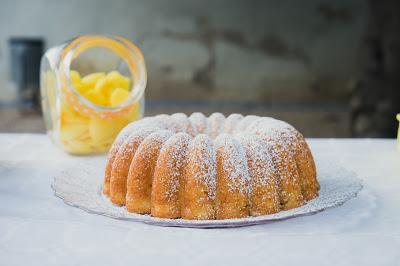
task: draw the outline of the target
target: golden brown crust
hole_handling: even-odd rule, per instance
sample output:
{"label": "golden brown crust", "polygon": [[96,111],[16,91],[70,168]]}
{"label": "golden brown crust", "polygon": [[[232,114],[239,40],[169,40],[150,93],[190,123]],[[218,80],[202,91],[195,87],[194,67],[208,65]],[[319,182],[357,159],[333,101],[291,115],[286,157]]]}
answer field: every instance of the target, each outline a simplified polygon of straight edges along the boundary
{"label": "golden brown crust", "polygon": [[[104,178],[103,192],[106,196],[110,196],[110,183],[112,171],[112,166],[119,150],[122,144],[133,134],[140,134],[140,131],[155,131],[164,127],[166,123],[162,122],[170,117],[166,115],[159,115],[148,119],[147,121],[143,120],[136,121],[126,126],[119,134],[115,140],[108,154],[106,164]],[[143,126],[147,127],[147,129],[139,130]],[[153,127],[153,129],[150,128]]]}
{"label": "golden brown crust", "polygon": [[[272,144],[276,153],[275,160],[280,169],[281,191],[281,203],[284,209],[294,208],[302,205],[306,201],[312,199],[318,195],[319,186],[316,177],[315,164],[309,149],[303,137],[298,131],[288,124],[282,121],[264,117],[257,120],[250,126],[250,131],[262,137],[266,142]],[[285,189],[285,184],[292,186],[290,190]],[[290,176],[289,180],[284,176]],[[297,191],[300,186],[300,192]]]}
{"label": "golden brown crust", "polygon": [[[248,177],[244,176],[248,173],[241,170],[234,172],[233,171],[234,164],[239,165],[245,165],[245,158],[243,157],[235,144],[235,140],[227,135],[225,136],[220,135],[216,140],[217,141],[225,142],[226,145],[221,145],[216,149],[217,165],[217,178],[216,201],[216,218],[221,219],[240,218],[249,216],[248,180]],[[225,140],[221,140],[221,138],[228,138]]]}
{"label": "golden brown crust", "polygon": [[[219,112],[207,118],[199,113],[193,114],[190,118],[180,113],[169,116],[145,119],[134,124],[121,135],[118,143],[114,144],[109,153],[105,169],[103,193],[109,196],[113,204],[126,205],[128,211],[162,218],[205,219],[223,219],[265,215],[298,207],[318,196],[319,186],[316,176],[316,167],[310,150],[303,136],[291,126],[284,122],[270,118],[259,118],[255,116],[243,117],[237,114],[231,115],[226,119]],[[198,133],[204,130],[208,135]],[[227,132],[232,134],[221,134]]]}
{"label": "golden brown crust", "polygon": [[273,148],[263,143],[261,139],[244,139],[245,144],[244,148],[246,151],[246,155],[250,178],[250,185],[251,189],[250,196],[250,216],[257,216],[271,214],[279,212],[281,207],[280,204],[278,180],[279,177],[276,172],[272,156],[271,157],[272,149]]}
{"label": "golden brown crust", "polygon": [[273,159],[274,163],[278,176],[278,181],[280,192],[280,197],[281,209],[286,210],[298,207],[304,204],[304,200],[301,188],[301,182],[299,174],[297,168],[296,160],[291,154],[288,149],[284,148],[280,143],[261,133],[257,133],[271,148],[274,154]]}
{"label": "golden brown crust", "polygon": [[147,214],[151,212],[151,203],[152,181],[157,160],[161,148],[164,143],[172,134],[172,132],[164,130],[165,131],[156,132],[148,136],[139,146],[131,163],[127,179],[127,183],[126,206],[128,211],[131,212],[143,214]]}
{"label": "golden brown crust", "polygon": [[107,157],[106,165],[105,170],[104,180],[103,185],[103,193],[107,196],[109,196],[110,192],[110,183],[111,175],[112,165],[114,161],[119,148],[119,146],[115,145],[113,145]]}
{"label": "golden brown crust", "polygon": [[273,145],[273,148],[278,155],[274,159],[276,169],[279,176],[278,181],[280,189],[280,197],[281,207],[283,210],[287,210],[298,207],[304,204],[304,199],[302,193],[299,174],[297,170],[296,160],[291,156],[289,152],[282,147],[278,145]]}
{"label": "golden brown crust", "polygon": [[188,162],[185,170],[184,187],[186,188],[183,194],[182,217],[184,219],[195,220],[215,219],[215,197],[216,175],[216,166],[215,168],[216,156],[212,148],[213,142],[207,135],[199,135],[193,140],[192,145],[190,145],[187,157]]}
{"label": "golden brown crust", "polygon": [[303,136],[298,132],[297,138],[297,142],[295,146],[296,148],[294,152],[294,155],[296,162],[301,182],[302,192],[305,200],[308,201],[318,196],[320,187],[316,177],[316,168],[314,160],[310,150]]}
{"label": "golden brown crust", "polygon": [[187,133],[178,133],[169,139],[163,146],[160,152],[154,172],[154,175],[152,184],[151,207],[151,215],[156,217],[165,218],[177,218],[181,217],[181,206],[183,189],[180,187],[183,183],[185,164],[186,166],[186,154],[191,138]]}
{"label": "golden brown crust", "polygon": [[113,203],[119,205],[124,205],[126,200],[126,186],[127,178],[131,162],[134,155],[137,149],[144,138],[153,131],[149,130],[147,131],[143,131],[139,134],[134,134],[123,143],[118,151],[112,166],[110,182],[110,198]]}

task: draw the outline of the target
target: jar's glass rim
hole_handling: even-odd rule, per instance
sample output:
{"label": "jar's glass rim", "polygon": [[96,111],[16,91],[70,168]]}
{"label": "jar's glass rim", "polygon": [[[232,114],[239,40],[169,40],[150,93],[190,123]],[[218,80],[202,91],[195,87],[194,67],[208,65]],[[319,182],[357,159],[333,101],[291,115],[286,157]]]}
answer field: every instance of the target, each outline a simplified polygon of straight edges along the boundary
{"label": "jar's glass rim", "polygon": [[[62,70],[60,74],[65,76],[69,88],[75,96],[87,106],[98,112],[116,112],[140,100],[144,93],[147,82],[147,73],[144,58],[139,48],[137,48],[135,44],[124,38],[119,36],[93,35],[82,35],[74,38],[68,42],[70,44],[65,46],[65,55],[61,62]],[[132,83],[129,98],[120,105],[113,107],[100,106],[93,103],[81,95],[74,86],[70,74],[70,68],[73,60],[80,45],[81,45],[86,41],[94,40],[95,38],[97,40],[96,45],[89,45],[77,54],[96,46],[101,46],[110,49],[112,52],[117,53],[106,44],[107,43],[113,42],[121,48],[125,50],[125,54],[132,58],[124,58],[117,54],[118,57],[120,57],[128,64],[132,80]],[[135,65],[138,72],[136,81],[133,80],[134,74],[132,70],[133,66],[129,64],[128,59],[136,64]]]}

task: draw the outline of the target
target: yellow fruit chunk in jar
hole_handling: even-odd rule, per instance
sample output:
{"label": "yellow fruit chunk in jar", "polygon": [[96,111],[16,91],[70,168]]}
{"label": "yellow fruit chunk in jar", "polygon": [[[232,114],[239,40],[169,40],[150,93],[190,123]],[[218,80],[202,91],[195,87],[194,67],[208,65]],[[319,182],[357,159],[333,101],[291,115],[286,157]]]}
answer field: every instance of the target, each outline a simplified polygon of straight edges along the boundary
{"label": "yellow fruit chunk in jar", "polygon": [[71,71],[71,78],[77,91],[87,99],[95,104],[102,106],[111,107],[115,107],[124,102],[128,98],[130,87],[130,79],[122,75],[117,71],[112,71],[107,74],[103,72],[99,72],[87,75],[81,79],[79,73],[75,71]]}
{"label": "yellow fruit chunk in jar", "polygon": [[109,99],[112,89],[107,80],[106,77],[102,77],[97,81],[95,85],[94,90],[96,93],[101,94],[108,99]]}
{"label": "yellow fruit chunk in jar", "polygon": [[121,119],[116,118],[111,120],[105,119],[94,118],[90,120],[89,126],[89,130],[90,136],[92,140],[95,145],[100,145],[105,143],[106,142],[112,142],[114,138],[116,135],[126,123]]}
{"label": "yellow fruit chunk in jar", "polygon": [[80,72],[74,71],[76,70],[71,70],[70,73],[70,78],[73,84],[77,84],[81,83],[81,77],[79,73]]}
{"label": "yellow fruit chunk in jar", "polygon": [[101,106],[107,106],[107,98],[103,95],[99,93],[92,89],[92,90],[87,91],[84,95],[84,97],[93,103],[94,103]]}
{"label": "yellow fruit chunk in jar", "polygon": [[111,95],[110,103],[112,107],[115,107],[119,105],[127,100],[130,94],[127,90],[119,88],[118,88],[114,90]]}
{"label": "yellow fruit chunk in jar", "polygon": [[79,72],[75,71],[76,70],[71,70],[70,73],[70,78],[72,82],[73,85],[79,94],[83,95],[91,88],[90,85],[87,85],[83,83],[80,75]]}
{"label": "yellow fruit chunk in jar", "polygon": [[94,88],[95,85],[100,78],[105,77],[106,74],[103,72],[96,72],[98,73],[93,73],[85,76],[85,77],[82,78],[82,83],[87,86],[91,88]]}
{"label": "yellow fruit chunk in jar", "polygon": [[121,88],[126,90],[130,90],[130,79],[122,75],[117,71],[112,71],[108,73],[106,78],[110,85],[114,88]]}
{"label": "yellow fruit chunk in jar", "polygon": [[69,107],[65,102],[62,106],[60,121],[60,139],[65,140],[72,140],[76,138],[79,138],[83,135],[88,132],[89,128],[88,125],[89,119],[80,115]]}
{"label": "yellow fruit chunk in jar", "polygon": [[93,148],[88,141],[73,140],[67,141],[61,141],[66,150],[71,153],[74,154],[80,155],[92,153],[94,150]]}
{"label": "yellow fruit chunk in jar", "polygon": [[61,127],[60,138],[62,140],[66,140],[68,141],[73,140],[79,138],[87,132],[89,127],[88,126],[87,124],[65,124]]}
{"label": "yellow fruit chunk in jar", "polygon": [[[140,105],[137,102],[128,112],[112,118],[108,117],[102,118],[95,116],[89,117],[89,113],[85,113],[79,105],[75,106],[73,102],[62,100],[61,104],[60,129],[60,141],[67,151],[74,154],[87,154],[97,152],[103,152],[108,150],[116,136],[123,127],[131,121],[139,118]],[[122,75],[117,71],[112,71],[108,73],[102,72],[97,72],[81,77],[79,72],[72,70],[70,73],[70,79],[77,92],[92,103],[104,107],[118,107],[130,97],[131,81],[129,78]]]}

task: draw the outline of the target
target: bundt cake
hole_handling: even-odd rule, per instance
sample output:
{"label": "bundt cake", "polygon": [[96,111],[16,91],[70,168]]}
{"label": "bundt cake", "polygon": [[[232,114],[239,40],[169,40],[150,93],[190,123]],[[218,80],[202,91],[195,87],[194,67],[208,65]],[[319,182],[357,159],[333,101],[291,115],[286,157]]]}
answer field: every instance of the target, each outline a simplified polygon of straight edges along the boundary
{"label": "bundt cake", "polygon": [[183,112],[170,115],[160,115],[143,119],[130,124],[121,131],[109,152],[106,163],[103,192],[115,205],[125,205],[129,212],[141,214],[150,214],[155,217],[205,220],[237,218],[270,214],[298,207],[318,196],[319,186],[316,176],[316,167],[310,150],[303,136],[292,126],[282,121],[271,118],[233,114],[227,117],[220,113],[214,113],[209,118],[200,113],[194,113],[188,117]]}

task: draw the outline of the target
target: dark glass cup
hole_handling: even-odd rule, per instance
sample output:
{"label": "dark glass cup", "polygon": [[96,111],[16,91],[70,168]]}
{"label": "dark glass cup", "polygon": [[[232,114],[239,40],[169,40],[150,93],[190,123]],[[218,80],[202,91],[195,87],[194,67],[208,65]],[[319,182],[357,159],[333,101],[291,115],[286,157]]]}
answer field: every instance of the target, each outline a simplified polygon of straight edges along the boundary
{"label": "dark glass cup", "polygon": [[18,91],[18,105],[22,108],[30,108],[39,110],[40,94],[40,64],[44,49],[44,41],[40,38],[14,37],[9,39],[9,44],[11,64],[11,78]]}

